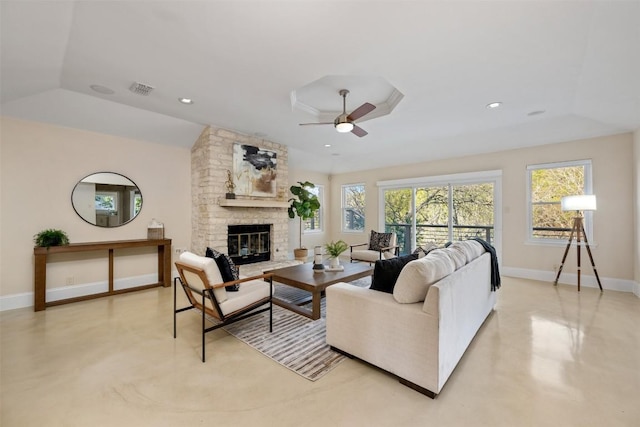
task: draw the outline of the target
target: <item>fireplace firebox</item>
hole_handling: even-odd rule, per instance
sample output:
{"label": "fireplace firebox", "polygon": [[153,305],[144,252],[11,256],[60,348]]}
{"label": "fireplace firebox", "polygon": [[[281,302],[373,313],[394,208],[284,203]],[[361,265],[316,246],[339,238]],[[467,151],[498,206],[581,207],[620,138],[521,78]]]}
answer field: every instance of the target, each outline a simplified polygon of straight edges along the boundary
{"label": "fireplace firebox", "polygon": [[261,224],[259,225],[232,225],[228,226],[228,253],[235,264],[240,265],[253,263],[263,261],[269,261],[271,257],[270,246],[270,242],[271,224]]}

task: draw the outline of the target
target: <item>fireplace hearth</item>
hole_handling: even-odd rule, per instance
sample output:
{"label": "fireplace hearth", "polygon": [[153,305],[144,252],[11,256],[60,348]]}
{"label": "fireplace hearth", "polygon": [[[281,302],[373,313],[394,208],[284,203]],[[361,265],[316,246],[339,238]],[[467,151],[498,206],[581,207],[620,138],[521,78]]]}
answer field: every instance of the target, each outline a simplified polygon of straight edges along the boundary
{"label": "fireplace hearth", "polygon": [[269,261],[271,258],[271,224],[262,224],[258,225],[228,225],[228,253],[235,264],[240,265],[264,261]]}

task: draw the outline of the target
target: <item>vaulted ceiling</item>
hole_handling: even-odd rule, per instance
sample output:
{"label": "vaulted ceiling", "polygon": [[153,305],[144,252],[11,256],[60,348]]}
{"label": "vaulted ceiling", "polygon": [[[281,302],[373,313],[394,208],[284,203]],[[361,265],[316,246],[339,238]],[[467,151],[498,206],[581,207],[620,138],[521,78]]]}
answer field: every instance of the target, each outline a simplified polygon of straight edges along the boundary
{"label": "vaulted ceiling", "polygon": [[[210,124],[258,136],[288,145],[294,167],[335,173],[565,141],[631,131],[640,128],[640,2],[636,1],[415,1],[403,2],[381,1],[2,1],[1,6],[0,96],[1,114],[168,144],[191,146],[204,126]],[[351,133],[338,134],[332,126],[298,126],[320,118],[295,106],[296,90],[331,75],[308,102],[324,116],[338,115],[343,108],[338,90],[348,88],[347,111],[367,102],[383,103],[370,81],[385,80],[404,96],[390,113],[360,123],[370,133],[362,139]],[[128,88],[136,81],[155,87],[148,96],[135,95]],[[112,95],[96,92],[92,84],[113,90]],[[487,109],[487,103],[502,101],[501,108]],[[193,105],[180,104],[178,97],[192,98]]]}

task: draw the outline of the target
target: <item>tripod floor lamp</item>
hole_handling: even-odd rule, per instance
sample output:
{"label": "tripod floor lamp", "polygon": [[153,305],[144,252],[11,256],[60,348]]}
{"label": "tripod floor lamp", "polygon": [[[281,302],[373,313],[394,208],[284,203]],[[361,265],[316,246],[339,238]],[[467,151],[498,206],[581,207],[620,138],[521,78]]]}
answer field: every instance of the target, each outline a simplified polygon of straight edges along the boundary
{"label": "tripod floor lamp", "polygon": [[569,239],[556,277],[553,285],[556,286],[560,276],[572,242],[575,234],[576,238],[577,262],[577,279],[578,291],[580,291],[581,279],[581,236],[584,238],[585,247],[586,247],[601,293],[603,290],[596,268],[588,241],[584,226],[584,218],[581,212],[596,210],[596,199],[595,195],[578,195],[576,196],[569,196],[561,198],[561,209],[564,211],[576,211],[576,215],[573,220],[573,225]]}

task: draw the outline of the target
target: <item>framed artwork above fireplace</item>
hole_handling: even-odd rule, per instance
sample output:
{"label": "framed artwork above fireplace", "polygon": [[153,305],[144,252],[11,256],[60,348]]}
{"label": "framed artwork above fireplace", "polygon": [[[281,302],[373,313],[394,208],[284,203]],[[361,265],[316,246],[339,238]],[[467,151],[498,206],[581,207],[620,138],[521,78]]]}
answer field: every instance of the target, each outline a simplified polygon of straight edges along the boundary
{"label": "framed artwork above fireplace", "polygon": [[277,173],[277,153],[266,149],[244,144],[236,143],[233,148],[233,176],[235,187],[235,193],[238,195],[260,197],[277,197],[277,187],[276,183]]}

